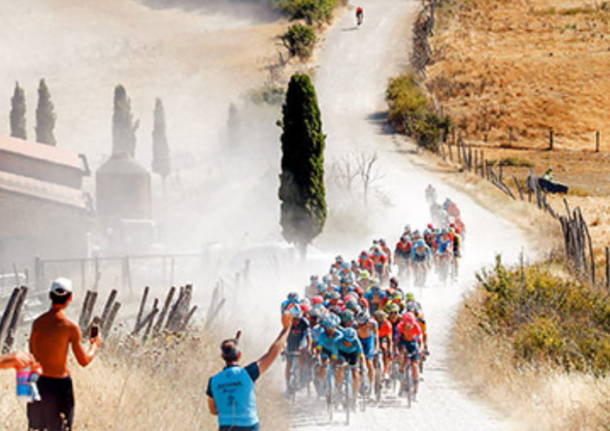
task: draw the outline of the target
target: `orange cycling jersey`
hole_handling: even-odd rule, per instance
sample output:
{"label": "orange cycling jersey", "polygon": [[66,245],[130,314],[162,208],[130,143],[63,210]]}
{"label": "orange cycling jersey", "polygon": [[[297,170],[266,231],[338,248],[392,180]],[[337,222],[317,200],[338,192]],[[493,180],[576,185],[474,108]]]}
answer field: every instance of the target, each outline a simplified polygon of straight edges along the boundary
{"label": "orange cycling jersey", "polygon": [[422,329],[418,323],[413,323],[411,327],[407,327],[404,321],[401,321],[397,328],[398,332],[401,336],[401,337],[407,341],[412,341],[416,340],[419,336],[423,335]]}
{"label": "orange cycling jersey", "polygon": [[379,326],[378,333],[379,338],[390,337],[392,336],[393,328],[393,327],[390,321],[386,320]]}

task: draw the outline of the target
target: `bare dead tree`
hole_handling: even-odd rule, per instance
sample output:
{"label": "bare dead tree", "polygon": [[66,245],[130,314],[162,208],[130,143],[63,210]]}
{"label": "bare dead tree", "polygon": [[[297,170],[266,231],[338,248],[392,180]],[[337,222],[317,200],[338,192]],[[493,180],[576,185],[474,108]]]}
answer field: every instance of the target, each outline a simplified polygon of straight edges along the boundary
{"label": "bare dead tree", "polygon": [[366,207],[368,204],[369,192],[374,185],[384,177],[377,168],[378,155],[376,151],[372,153],[359,153],[356,160],[357,162],[357,173],[362,183],[364,204]]}

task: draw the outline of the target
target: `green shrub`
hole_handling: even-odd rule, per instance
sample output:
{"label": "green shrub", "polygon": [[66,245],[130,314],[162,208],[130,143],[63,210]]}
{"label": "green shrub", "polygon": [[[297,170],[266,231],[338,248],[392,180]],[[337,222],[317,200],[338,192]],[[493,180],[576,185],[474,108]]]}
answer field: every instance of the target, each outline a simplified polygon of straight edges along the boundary
{"label": "green shrub", "polygon": [[302,59],[306,59],[310,57],[313,51],[316,41],[316,36],[312,27],[299,24],[295,24],[290,26],[286,33],[281,36],[281,39],[284,45],[288,50],[291,56],[297,56]]}
{"label": "green shrub", "polygon": [[277,0],[277,7],[281,10],[289,14],[291,19],[301,19],[305,20],[307,24],[311,25],[315,23],[331,22],[333,10],[339,5],[339,0]]}
{"label": "green shrub", "polygon": [[563,279],[553,274],[541,264],[519,269],[508,269],[498,257],[495,267],[478,275],[479,288],[483,295],[475,296],[468,305],[480,328],[484,330],[485,336],[499,338],[506,341],[512,346],[515,359],[518,365],[524,361],[535,365],[550,364],[571,371],[589,372],[600,377],[610,372],[610,298],[608,293],[596,290],[574,281]]}
{"label": "green shrub", "polygon": [[445,116],[439,116],[434,110],[432,105],[418,84],[414,74],[409,73],[390,80],[386,93],[386,100],[389,106],[388,121],[396,130],[414,138],[419,145],[434,152],[438,152],[438,144],[448,131],[451,124],[449,117]]}

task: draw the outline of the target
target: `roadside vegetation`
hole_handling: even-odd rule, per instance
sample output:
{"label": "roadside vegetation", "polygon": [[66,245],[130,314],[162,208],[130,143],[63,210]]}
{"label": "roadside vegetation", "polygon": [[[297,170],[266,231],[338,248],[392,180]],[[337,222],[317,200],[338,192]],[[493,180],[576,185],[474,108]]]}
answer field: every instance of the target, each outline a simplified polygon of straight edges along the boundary
{"label": "roadside vegetation", "polygon": [[348,3],[346,0],[277,0],[276,7],[288,14],[292,20],[303,19],[308,25],[329,23],[331,22],[334,9],[340,5]]}
{"label": "roadside vegetation", "polygon": [[[607,430],[610,423],[610,297],[607,292],[593,289],[575,280],[558,263],[548,262],[521,267],[510,268],[504,265],[498,257],[494,267],[479,274],[477,288],[466,300],[457,318],[451,345],[452,356],[459,359],[460,366],[453,369],[459,376],[470,381],[487,397],[496,402],[498,407],[517,417],[524,415],[520,420],[536,425],[536,429],[575,429]],[[535,399],[544,399],[545,406],[540,407]]]}
{"label": "roadside vegetation", "polygon": [[[132,431],[165,430],[185,431],[218,429],[217,418],[208,413],[206,390],[208,378],[222,369],[223,365],[219,350],[220,338],[203,331],[180,336],[167,335],[153,339],[143,345],[130,337],[109,339],[98,357],[89,368],[72,367],[76,399],[75,430],[128,430]],[[288,417],[282,397],[274,392],[273,385],[265,384],[267,376],[263,376],[257,386],[257,397],[263,428],[277,430],[288,429]],[[0,405],[1,429],[10,430],[27,429],[26,416],[23,409],[16,401],[11,402],[7,400]],[[14,373],[5,372],[0,375],[0,388],[4,394],[14,393]],[[257,346],[244,345],[245,363],[258,358],[253,356],[262,353]]]}
{"label": "roadside vegetation", "polygon": [[294,57],[298,57],[303,60],[307,59],[312,55],[317,39],[314,29],[310,26],[298,24],[295,24],[290,26],[286,32],[281,37],[282,42],[287,49],[290,55]]}
{"label": "roadside vegetation", "polygon": [[386,100],[389,107],[388,120],[394,129],[413,138],[419,146],[434,152],[438,151],[440,141],[446,138],[451,124],[450,118],[437,113],[432,102],[421,87],[414,73],[407,73],[390,80],[386,93]]}

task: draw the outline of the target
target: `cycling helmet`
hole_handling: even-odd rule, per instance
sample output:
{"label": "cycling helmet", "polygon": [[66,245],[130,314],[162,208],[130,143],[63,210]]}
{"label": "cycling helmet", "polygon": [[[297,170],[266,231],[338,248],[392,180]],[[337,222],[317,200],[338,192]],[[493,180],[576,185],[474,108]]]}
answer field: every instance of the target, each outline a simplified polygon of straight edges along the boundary
{"label": "cycling helmet", "polygon": [[398,304],[394,303],[390,303],[390,304],[386,306],[386,310],[388,314],[395,313],[399,313],[400,311],[400,307]]}
{"label": "cycling helmet", "polygon": [[376,285],[374,285],[370,290],[371,294],[375,295],[376,294],[380,294],[382,290],[380,286]]}
{"label": "cycling helmet", "polygon": [[335,314],[329,313],[321,322],[321,326],[325,328],[325,329],[329,329],[336,328],[340,323],[340,322],[338,318]]}
{"label": "cycling helmet", "polygon": [[413,293],[411,292],[407,292],[405,297],[407,301],[414,301],[415,299],[415,297]]}
{"label": "cycling helmet", "polygon": [[346,324],[354,321],[354,313],[351,309],[347,309],[342,311],[340,315],[340,319],[342,324]]}
{"label": "cycling helmet", "polygon": [[307,303],[302,303],[300,306],[301,311],[305,314],[309,313],[311,310],[311,306]]}
{"label": "cycling helmet", "polygon": [[318,295],[317,295],[313,297],[312,296],[311,303],[314,305],[319,304],[323,304],[324,300],[322,296]]}
{"label": "cycling helmet", "polygon": [[361,280],[368,280],[370,278],[370,274],[368,270],[364,270],[360,272],[359,276]]}
{"label": "cycling helmet", "polygon": [[403,322],[410,323],[415,323],[416,319],[415,315],[411,312],[406,312],[402,317]]}
{"label": "cycling helmet", "polygon": [[345,328],[342,332],[344,341],[353,342],[357,341],[357,333],[355,329],[351,328]]}
{"label": "cycling helmet", "polygon": [[390,278],[389,282],[391,286],[397,287],[399,286],[399,282],[397,278],[395,277],[391,277],[393,278]]}
{"label": "cycling helmet", "polygon": [[356,323],[359,325],[363,325],[369,322],[370,318],[370,316],[368,312],[366,311],[362,311],[358,313],[357,313],[355,317]]}
{"label": "cycling helmet", "polygon": [[385,239],[379,239],[379,244],[382,245],[386,245],[386,243]]}
{"label": "cycling helmet", "polygon": [[291,302],[298,302],[299,300],[299,294],[296,292],[292,292],[287,295],[287,300]]}
{"label": "cycling helmet", "polygon": [[350,299],[345,301],[345,304],[347,309],[356,311],[359,309],[358,300],[355,298],[350,298]]}
{"label": "cycling helmet", "polygon": [[319,279],[318,275],[311,275],[310,277],[310,281],[318,281],[318,277]]}
{"label": "cycling helmet", "polygon": [[378,320],[384,320],[387,318],[387,314],[385,311],[381,310],[378,310],[374,313],[374,317]]}
{"label": "cycling helmet", "polygon": [[360,287],[358,286],[354,289],[355,291],[359,296],[363,296],[364,294],[364,290]]}
{"label": "cycling helmet", "polygon": [[343,261],[343,257],[340,255],[339,255],[335,257],[335,261],[338,263],[344,262]]}

